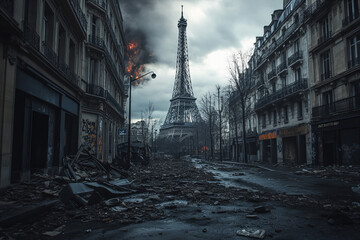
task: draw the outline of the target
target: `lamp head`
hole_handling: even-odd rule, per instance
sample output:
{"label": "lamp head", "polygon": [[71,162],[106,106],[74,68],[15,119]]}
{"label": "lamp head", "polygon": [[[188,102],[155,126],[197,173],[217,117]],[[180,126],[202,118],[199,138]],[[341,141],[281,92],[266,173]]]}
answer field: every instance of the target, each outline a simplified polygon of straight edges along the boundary
{"label": "lamp head", "polygon": [[151,76],[154,80],[156,78],[156,74],[154,73],[153,72]]}

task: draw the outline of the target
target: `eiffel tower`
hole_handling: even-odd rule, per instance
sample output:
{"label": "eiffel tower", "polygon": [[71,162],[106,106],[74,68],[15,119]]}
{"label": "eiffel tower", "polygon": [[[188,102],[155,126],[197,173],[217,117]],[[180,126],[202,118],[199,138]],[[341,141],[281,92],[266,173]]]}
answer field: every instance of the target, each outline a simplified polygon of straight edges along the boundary
{"label": "eiffel tower", "polygon": [[175,79],[171,103],[164,123],[161,127],[159,137],[170,141],[172,140],[179,143],[188,138],[194,138],[198,124],[202,121],[199,111],[196,104],[196,99],[194,96],[191,82],[189,65],[188,50],[186,34],[187,21],[183,16],[183,6],[182,5],[181,16],[178,22],[178,28],[179,30],[178,41],[176,71]]}

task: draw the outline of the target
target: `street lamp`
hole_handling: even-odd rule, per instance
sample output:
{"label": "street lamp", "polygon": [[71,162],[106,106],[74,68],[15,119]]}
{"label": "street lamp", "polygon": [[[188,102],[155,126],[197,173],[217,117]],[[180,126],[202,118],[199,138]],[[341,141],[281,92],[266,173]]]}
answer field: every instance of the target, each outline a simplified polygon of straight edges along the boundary
{"label": "street lamp", "polygon": [[130,143],[131,135],[131,96],[132,82],[133,82],[150,74],[151,73],[152,73],[151,76],[153,79],[156,78],[156,74],[152,71],[149,72],[142,75],[132,79],[130,76],[129,85],[129,114],[128,131],[128,151],[127,149],[128,155],[128,160],[127,165],[130,166],[131,158],[130,150],[131,146],[131,141]]}

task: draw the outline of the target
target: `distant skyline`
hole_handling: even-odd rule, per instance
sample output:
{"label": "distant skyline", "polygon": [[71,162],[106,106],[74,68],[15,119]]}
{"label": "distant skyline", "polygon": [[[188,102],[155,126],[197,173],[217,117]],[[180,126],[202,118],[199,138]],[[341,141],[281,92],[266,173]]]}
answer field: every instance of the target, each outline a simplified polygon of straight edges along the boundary
{"label": "distant skyline", "polygon": [[181,5],[184,5],[184,17],[187,21],[187,36],[191,78],[194,94],[197,99],[197,105],[203,95],[208,92],[215,92],[217,84],[224,86],[229,83],[228,63],[232,54],[242,50],[248,50],[252,48],[257,36],[263,36],[263,27],[271,22],[271,15],[275,9],[282,9],[283,0],[257,0],[253,1],[241,0],[185,0],[181,1],[175,0],[171,1],[167,0],[120,0],[120,6],[123,14],[126,37],[128,41],[135,37],[142,41],[142,48],[147,55],[151,55],[151,58],[147,59],[146,69],[154,71],[157,75],[156,79],[152,79],[141,86],[132,89],[132,123],[141,119],[141,113],[151,101],[154,105],[153,117],[164,121],[170,104],[175,76],[178,35],[177,23],[181,16]]}

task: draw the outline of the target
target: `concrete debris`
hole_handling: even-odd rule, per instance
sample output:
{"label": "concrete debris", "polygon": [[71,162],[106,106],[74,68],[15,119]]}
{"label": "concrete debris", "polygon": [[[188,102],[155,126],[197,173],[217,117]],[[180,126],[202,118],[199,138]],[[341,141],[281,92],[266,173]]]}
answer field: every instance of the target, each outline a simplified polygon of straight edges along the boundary
{"label": "concrete debris", "polygon": [[63,225],[57,228],[52,231],[47,231],[42,234],[45,236],[54,237],[62,233],[62,232],[65,227],[65,225]]}
{"label": "concrete debris", "polygon": [[264,239],[266,232],[264,229],[257,229],[243,228],[245,229],[238,230],[236,233],[237,235],[242,236],[253,238],[262,239]]}
{"label": "concrete debris", "polygon": [[253,211],[255,213],[265,213],[270,212],[270,210],[264,206],[257,206],[259,207],[255,207]]}

